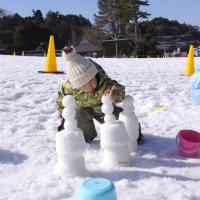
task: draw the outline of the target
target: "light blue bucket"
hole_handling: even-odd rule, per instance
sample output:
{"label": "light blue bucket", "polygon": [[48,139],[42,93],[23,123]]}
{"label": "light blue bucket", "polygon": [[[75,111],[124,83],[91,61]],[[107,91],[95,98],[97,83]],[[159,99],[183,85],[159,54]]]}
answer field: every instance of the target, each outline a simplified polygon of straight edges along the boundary
{"label": "light blue bucket", "polygon": [[116,194],[115,187],[113,183],[107,179],[101,178],[92,178],[87,180],[79,187],[77,195],[77,200],[117,200]]}

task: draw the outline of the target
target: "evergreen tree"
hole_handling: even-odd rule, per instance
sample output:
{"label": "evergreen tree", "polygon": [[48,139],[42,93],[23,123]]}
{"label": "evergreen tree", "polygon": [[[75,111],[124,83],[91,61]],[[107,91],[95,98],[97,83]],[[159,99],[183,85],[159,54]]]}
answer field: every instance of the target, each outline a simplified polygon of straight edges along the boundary
{"label": "evergreen tree", "polygon": [[55,36],[55,40],[57,44],[56,43],[56,48],[60,49],[64,47],[66,45],[77,45],[81,40],[84,33],[83,31],[85,27],[90,27],[91,25],[90,21],[81,16],[73,15],[65,15],[67,16],[62,15],[58,12],[49,12],[47,15],[45,22],[46,26],[51,33],[52,34]]}
{"label": "evergreen tree", "polygon": [[[139,19],[147,19],[150,14],[146,12],[140,10],[141,6],[149,6],[148,1],[149,0],[125,0],[121,2],[123,9],[126,16],[127,23],[129,23],[134,26],[134,31],[135,49],[135,56],[139,55],[138,54],[138,33],[139,33],[141,33],[139,27]],[[141,34],[140,34],[140,38],[141,38]]]}
{"label": "evergreen tree", "polygon": [[4,17],[5,15],[5,11],[4,10],[0,8],[0,18]]}
{"label": "evergreen tree", "polygon": [[[127,33],[127,26],[131,24],[134,25],[135,47],[135,54],[137,54],[138,29],[138,20],[141,18],[146,18],[150,15],[146,12],[142,12],[140,9],[140,6],[148,6],[148,0],[98,0],[98,6],[99,10],[98,15],[95,15],[95,21],[96,25],[99,29],[103,31],[113,38],[116,41],[121,33]],[[117,56],[117,51],[116,54]]]}
{"label": "evergreen tree", "polygon": [[44,21],[42,13],[40,10],[35,10],[37,11],[33,10],[33,19],[34,23],[39,24],[45,23],[44,22]]}
{"label": "evergreen tree", "polygon": [[44,28],[35,24],[31,21],[27,21],[23,26],[18,27],[18,28],[15,33],[13,39],[13,46],[16,51],[36,50],[36,49],[39,45],[41,42],[45,42],[47,45],[47,39],[49,36],[49,32]]}

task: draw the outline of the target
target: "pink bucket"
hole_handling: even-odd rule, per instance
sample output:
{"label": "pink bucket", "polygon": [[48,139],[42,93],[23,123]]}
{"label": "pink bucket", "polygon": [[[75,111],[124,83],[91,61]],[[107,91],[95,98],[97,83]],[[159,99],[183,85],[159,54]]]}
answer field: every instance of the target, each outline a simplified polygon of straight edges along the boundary
{"label": "pink bucket", "polygon": [[197,132],[192,130],[180,130],[176,137],[176,144],[179,150],[180,154],[184,156],[185,157],[194,157],[198,156],[198,152],[200,149],[200,133]]}

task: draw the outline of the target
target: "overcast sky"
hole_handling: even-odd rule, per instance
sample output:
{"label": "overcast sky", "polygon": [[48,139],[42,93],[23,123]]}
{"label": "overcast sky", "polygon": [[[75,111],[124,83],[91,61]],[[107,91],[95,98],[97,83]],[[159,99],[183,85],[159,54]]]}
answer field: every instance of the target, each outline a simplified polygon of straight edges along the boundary
{"label": "overcast sky", "polygon": [[[0,8],[5,9],[13,13],[15,12],[19,14],[24,17],[27,16],[32,16],[32,9],[37,10],[37,9],[41,10],[44,16],[50,10],[54,11],[58,11],[62,14],[66,15],[67,14],[74,14],[78,15],[80,14],[89,19],[93,24],[94,20],[93,17],[94,13],[98,14],[97,0],[0,0]],[[200,0],[149,0],[150,6],[146,7],[146,6],[141,9],[148,12],[152,15],[148,18],[151,19],[155,17],[162,17],[167,18],[171,20],[176,20],[181,23],[183,23],[200,26]]]}

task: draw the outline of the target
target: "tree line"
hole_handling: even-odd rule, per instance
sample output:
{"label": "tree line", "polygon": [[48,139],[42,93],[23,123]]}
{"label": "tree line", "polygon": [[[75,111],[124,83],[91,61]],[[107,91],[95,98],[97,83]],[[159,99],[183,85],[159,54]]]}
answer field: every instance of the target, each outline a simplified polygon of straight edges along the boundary
{"label": "tree line", "polygon": [[181,24],[174,20],[170,20],[160,17],[149,21],[148,18],[151,14],[144,11],[147,6],[149,6],[148,0],[98,0],[98,14],[94,15],[95,20],[94,25],[87,19],[80,15],[64,15],[57,12],[49,11],[44,18],[40,10],[33,10],[33,15],[28,17],[22,17],[17,14],[10,15],[4,10],[0,8],[0,50],[4,50],[8,53],[14,51],[18,52],[36,49],[42,41],[47,47],[50,33],[55,36],[56,49],[61,49],[66,45],[75,45],[79,44],[83,37],[96,44],[101,46],[101,42],[107,38],[112,38],[114,42],[122,35],[129,37],[134,41],[133,53],[136,55],[149,55],[155,53],[156,45],[156,37],[160,36],[175,35],[190,34],[193,38],[192,42],[196,45],[200,44],[200,27],[185,24]]}
{"label": "tree line", "polygon": [[98,0],[98,6],[99,10],[98,15],[95,16],[95,25],[97,29],[102,31],[106,36],[103,37],[111,37],[114,41],[118,39],[121,35],[126,35],[134,40],[134,48],[133,52],[135,56],[142,55],[152,55],[161,53],[156,49],[157,41],[156,37],[161,36],[190,35],[191,35],[192,39],[190,42],[196,46],[200,45],[200,29],[198,26],[194,26],[185,24],[181,24],[174,20],[169,20],[165,18],[159,17],[149,21],[148,18],[151,14],[144,11],[149,5],[148,0]]}
{"label": "tree line", "polygon": [[93,26],[92,25],[89,20],[80,15],[79,16],[75,15],[63,15],[58,12],[49,11],[44,19],[41,10],[33,10],[33,16],[25,17],[24,18],[17,14],[12,14],[14,15],[7,14],[4,10],[0,9],[0,50],[6,51],[6,53],[10,53],[14,51],[19,52],[19,53],[23,51],[30,50],[35,50],[39,46],[41,42],[48,46],[49,37],[51,34],[54,35],[55,40],[57,49],[62,49],[66,45],[75,45],[79,43],[84,32],[84,28]]}

